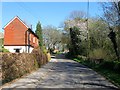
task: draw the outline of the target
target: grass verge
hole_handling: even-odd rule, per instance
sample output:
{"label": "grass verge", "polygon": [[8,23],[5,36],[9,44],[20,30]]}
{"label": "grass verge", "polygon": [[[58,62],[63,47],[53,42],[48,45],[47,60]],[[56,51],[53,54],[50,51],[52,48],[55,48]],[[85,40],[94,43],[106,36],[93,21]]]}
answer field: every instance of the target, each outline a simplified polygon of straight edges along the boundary
{"label": "grass verge", "polygon": [[97,72],[103,76],[115,85],[120,88],[120,72],[116,72],[115,70],[112,70],[109,68],[104,67],[103,65],[94,63],[88,60],[84,60],[81,58],[74,58],[73,60],[82,64],[89,67],[90,68]]}

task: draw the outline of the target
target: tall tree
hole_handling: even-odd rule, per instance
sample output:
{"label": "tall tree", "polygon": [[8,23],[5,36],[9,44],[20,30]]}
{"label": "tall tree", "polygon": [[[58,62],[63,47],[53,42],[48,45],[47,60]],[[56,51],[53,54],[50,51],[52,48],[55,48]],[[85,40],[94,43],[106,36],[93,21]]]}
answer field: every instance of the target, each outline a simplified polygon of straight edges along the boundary
{"label": "tall tree", "polygon": [[[116,35],[116,39],[112,38],[116,41],[114,42],[118,42],[116,43],[112,42],[114,46],[115,43],[116,45],[115,44],[116,48],[115,50],[117,52],[115,53],[120,52],[120,42],[119,44],[120,40],[120,1],[117,1],[113,0],[114,2],[103,3],[102,6],[103,4],[103,8],[104,14],[103,18],[108,24],[110,29],[111,27],[113,29],[113,33],[114,31]],[[118,56],[119,59],[120,54],[116,56]]]}
{"label": "tall tree", "polygon": [[42,49],[43,45],[43,41],[42,30],[40,21],[39,20],[36,27],[36,31],[35,32],[39,38],[39,45]]}
{"label": "tall tree", "polygon": [[[85,41],[87,37],[87,29],[86,25],[87,27],[86,17],[86,13],[82,11],[72,11],[68,17],[64,22],[63,27],[64,25],[64,30],[65,30],[68,36],[68,40],[69,38],[70,40],[69,39],[67,44],[69,45],[67,45],[72,55],[74,54],[78,55],[76,54],[82,54],[84,50],[84,53],[86,49],[84,48],[88,48],[82,43],[86,43],[86,41]],[[75,50],[74,48],[75,45]],[[84,55],[86,54],[85,52]]]}
{"label": "tall tree", "polygon": [[71,42],[71,53],[74,55],[79,55],[81,51],[79,50],[81,50],[80,45],[81,47],[81,38],[79,37],[81,33],[80,34],[79,28],[78,28],[74,26],[73,28],[70,28],[70,32]]}

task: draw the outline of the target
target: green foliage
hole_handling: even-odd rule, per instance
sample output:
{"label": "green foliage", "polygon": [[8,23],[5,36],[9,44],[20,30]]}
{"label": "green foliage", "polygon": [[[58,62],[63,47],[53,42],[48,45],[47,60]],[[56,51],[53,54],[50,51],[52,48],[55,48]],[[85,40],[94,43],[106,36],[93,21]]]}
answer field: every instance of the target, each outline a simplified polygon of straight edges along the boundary
{"label": "green foliage", "polygon": [[61,39],[62,48],[62,51],[65,51],[63,50],[68,49],[69,46],[68,46],[70,43],[70,38],[68,33],[64,33],[63,31]]}
{"label": "green foliage", "polygon": [[73,60],[80,63],[82,61],[79,59],[74,58]]}
{"label": "green foliage", "polygon": [[104,49],[98,48],[99,49],[94,49],[89,52],[89,58],[94,59],[104,59],[107,55],[106,51]]}
{"label": "green foliage", "polygon": [[71,53],[72,51],[73,55],[79,55],[81,51],[80,46],[81,46],[80,41],[81,43],[81,39],[80,36],[79,38],[80,34],[79,28],[78,28],[74,26],[74,27],[70,29],[70,33],[71,41],[71,48],[70,46],[71,50]]}
{"label": "green foliage", "polygon": [[0,38],[0,47],[2,47],[4,39],[2,38]]}
{"label": "green foliage", "polygon": [[106,39],[108,39],[108,34],[109,32],[107,28],[107,24],[103,21],[100,19],[94,19],[90,21],[89,26],[89,34],[90,46],[91,50],[93,48],[101,48],[105,46]]}
{"label": "green foliage", "polygon": [[[118,48],[118,52],[120,52],[120,42],[119,44],[120,40],[120,24],[115,31],[116,31],[116,39]],[[120,55],[120,54],[119,53],[119,55]]]}
{"label": "green foliage", "polygon": [[8,52],[10,51],[4,48],[0,48],[0,52]]}
{"label": "green foliage", "polygon": [[39,38],[39,45],[42,49],[43,43],[43,41],[42,30],[40,22],[38,22],[36,28],[35,34],[36,32],[36,34]]}
{"label": "green foliage", "polygon": [[97,71],[109,80],[117,86],[120,87],[120,74],[117,73],[113,71],[104,69],[99,69],[99,72],[98,69],[95,70]]}
{"label": "green foliage", "polygon": [[48,62],[49,61],[51,60],[51,57],[50,53],[47,53]]}
{"label": "green foliage", "polygon": [[[69,51],[70,51],[67,55],[68,58],[72,57],[71,56],[75,57],[77,56],[74,60],[90,67],[101,72],[102,73],[112,80],[119,84],[120,86],[120,81],[117,80],[120,80],[120,63],[117,57],[117,56],[120,56],[120,54],[119,52],[118,55],[114,52],[116,51],[120,52],[120,30],[119,17],[120,15],[118,6],[120,7],[120,1],[118,5],[118,2],[108,2],[104,7],[104,13],[105,13],[103,18],[88,18],[90,19],[86,21],[85,18],[77,18],[77,14],[73,13],[74,17],[72,19],[68,20],[65,21],[65,25],[64,28],[69,35],[70,36],[70,40],[67,46],[69,47]],[[108,36],[110,32],[110,28],[108,27],[112,27],[116,35],[116,47],[119,47],[115,49],[114,50],[114,45],[111,41],[111,40]],[[87,57],[87,59],[85,59],[81,58],[81,55]],[[71,30],[69,29],[71,26]],[[78,57],[79,54],[80,57]],[[88,28],[87,26],[88,24]],[[84,34],[83,32],[84,30]],[[82,28],[83,27],[85,28]]]}
{"label": "green foliage", "polygon": [[[117,33],[116,38],[117,40],[114,39],[113,41],[112,39],[114,38],[111,38],[111,39],[113,43],[113,46],[115,50],[114,49],[114,54],[116,51],[116,55],[119,59],[120,53],[119,55],[120,49],[120,42],[119,44],[120,40],[120,7],[119,9],[120,5],[120,2],[110,2],[106,3],[102,3],[103,10],[104,12],[103,17],[102,17],[105,22],[107,23],[110,28],[113,28],[113,30],[115,33],[116,35]],[[117,41],[117,46],[116,45],[115,41],[116,43]],[[117,47],[118,49],[115,48]]]}
{"label": "green foliage", "polygon": [[80,55],[86,56],[92,59],[99,59],[114,60],[118,57],[115,56],[115,50],[114,52],[113,43],[112,45],[110,38],[109,40],[108,35],[109,31],[108,26],[103,20],[99,19],[91,19],[89,22],[89,26],[88,39],[84,39],[81,37],[82,35],[81,29],[76,27],[73,27],[72,30],[74,31],[70,32],[73,34],[70,34],[71,38],[71,42],[69,46],[70,47],[70,51],[73,56]]}
{"label": "green foliage", "polygon": [[46,54],[48,53],[48,51],[44,45],[43,47],[43,53]]}
{"label": "green foliage", "polygon": [[115,84],[115,85],[120,86],[120,62],[116,61],[103,61],[99,64],[94,63],[96,62],[91,62],[91,61],[86,59],[86,60],[81,57],[77,57],[73,59],[73,60],[78,62],[89,67],[93,69],[104,76],[105,77]]}

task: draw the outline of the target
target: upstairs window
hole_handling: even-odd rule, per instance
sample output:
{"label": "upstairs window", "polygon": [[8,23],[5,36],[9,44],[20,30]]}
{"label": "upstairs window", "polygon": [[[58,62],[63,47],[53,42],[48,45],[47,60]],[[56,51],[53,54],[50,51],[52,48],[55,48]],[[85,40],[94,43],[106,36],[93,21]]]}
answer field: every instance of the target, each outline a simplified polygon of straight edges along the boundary
{"label": "upstairs window", "polygon": [[33,43],[35,43],[35,36],[33,39]]}
{"label": "upstairs window", "polygon": [[29,38],[31,42],[32,39],[32,35],[30,33],[30,37]]}
{"label": "upstairs window", "polygon": [[36,42],[38,46],[38,39],[36,37]]}

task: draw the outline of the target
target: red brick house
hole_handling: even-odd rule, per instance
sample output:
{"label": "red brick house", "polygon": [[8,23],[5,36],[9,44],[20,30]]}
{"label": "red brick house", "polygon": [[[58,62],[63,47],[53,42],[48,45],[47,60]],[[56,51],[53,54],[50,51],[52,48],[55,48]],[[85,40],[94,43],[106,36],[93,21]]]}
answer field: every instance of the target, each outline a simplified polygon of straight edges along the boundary
{"label": "red brick house", "polygon": [[28,53],[32,52],[33,48],[38,47],[38,37],[25,23],[17,16],[13,18],[4,28],[4,48],[9,50],[9,51],[13,53],[17,52],[21,53],[26,52]]}

